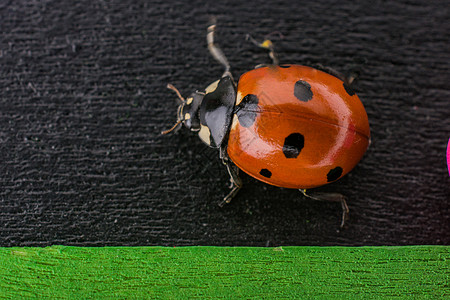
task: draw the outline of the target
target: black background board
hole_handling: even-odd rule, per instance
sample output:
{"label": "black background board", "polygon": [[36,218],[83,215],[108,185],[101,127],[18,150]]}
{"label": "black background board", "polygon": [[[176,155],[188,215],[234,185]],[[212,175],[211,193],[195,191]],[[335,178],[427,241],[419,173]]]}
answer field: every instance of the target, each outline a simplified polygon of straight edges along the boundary
{"label": "black background board", "polygon": [[[222,1],[70,1],[1,1],[0,9],[0,246],[43,246],[57,244],[87,246],[123,245],[207,245],[230,246],[324,245],[386,245],[449,244],[449,215],[450,183],[445,160],[446,145],[450,134],[449,44],[450,18],[448,1]],[[342,193],[348,197],[351,217],[343,231],[339,229],[341,209],[339,204],[305,200],[298,191],[269,186],[243,174],[244,187],[230,205],[220,208],[215,204],[228,192],[228,174],[219,161],[217,151],[207,148],[194,134],[182,129],[174,135],[161,136],[159,132],[172,126],[176,118],[176,97],[165,85],[172,82],[185,96],[221,77],[223,69],[208,53],[205,40],[206,28],[212,15],[217,18],[217,41],[227,56],[236,78],[258,64],[270,62],[266,52],[245,40],[247,32],[259,39],[274,31],[282,32],[283,38],[273,38],[281,63],[328,66],[343,72],[360,71],[355,88],[366,108],[371,126],[372,144],[359,165],[341,180],[316,190]]]}

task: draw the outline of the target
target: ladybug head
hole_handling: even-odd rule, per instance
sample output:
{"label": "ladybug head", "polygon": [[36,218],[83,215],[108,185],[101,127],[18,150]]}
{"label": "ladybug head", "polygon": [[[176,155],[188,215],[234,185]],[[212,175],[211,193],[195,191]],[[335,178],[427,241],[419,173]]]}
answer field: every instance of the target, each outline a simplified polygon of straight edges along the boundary
{"label": "ladybug head", "polygon": [[219,148],[228,132],[231,123],[231,119],[236,98],[236,90],[233,80],[228,76],[226,76],[212,83],[202,92],[197,91],[191,94],[188,98],[184,99],[176,88],[169,84],[168,87],[176,92],[181,103],[178,108],[176,124],[170,129],[161,133],[166,134],[174,130],[178,130],[181,124],[192,131],[197,131],[201,140],[211,147]]}
{"label": "ladybug head", "polygon": [[204,97],[204,93],[194,92],[182,103],[180,105],[177,112],[178,119],[181,120],[184,126],[192,131],[196,131],[200,130],[199,108],[201,104]]}
{"label": "ladybug head", "polygon": [[178,99],[179,104],[177,112],[177,121],[173,127],[168,130],[162,132],[162,134],[166,134],[171,132],[179,130],[181,124],[184,124],[184,126],[192,131],[200,131],[199,108],[201,103],[204,97],[204,93],[198,92],[192,93],[189,97],[185,99],[177,89],[173,85],[169,84],[166,86],[177,93]]}

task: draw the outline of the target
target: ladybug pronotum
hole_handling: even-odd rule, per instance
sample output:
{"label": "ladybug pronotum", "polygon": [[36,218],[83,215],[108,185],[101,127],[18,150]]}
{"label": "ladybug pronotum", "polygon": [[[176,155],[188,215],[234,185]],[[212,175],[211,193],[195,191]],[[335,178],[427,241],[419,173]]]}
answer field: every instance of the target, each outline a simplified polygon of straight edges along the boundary
{"label": "ladybug pronotum", "polygon": [[324,193],[306,194],[306,189],[314,188],[336,181],[353,169],[367,150],[370,140],[370,132],[367,114],[359,98],[351,87],[352,80],[331,69],[324,71],[305,66],[291,64],[279,65],[270,39],[258,44],[250,38],[257,45],[268,50],[273,63],[269,65],[260,65],[242,75],[237,83],[233,79],[228,61],[221,50],[214,42],[215,24],[208,28],[207,38],[208,48],[212,56],[226,68],[222,77],[209,85],[205,90],[192,93],[188,98],[184,99],[176,88],[169,84],[168,87],[176,92],[181,102],[177,114],[178,120],[172,128],[162,133],[165,134],[179,128],[181,124],[192,131],[196,131],[202,141],[211,147],[219,149],[221,159],[227,168],[232,185],[231,190],[220,204],[229,203],[243,185],[239,175],[239,169],[260,181],[279,187],[299,189],[305,196],[316,200],[335,201],[341,203],[343,210],[341,228],[348,216],[348,208],[344,196],[336,193]]}

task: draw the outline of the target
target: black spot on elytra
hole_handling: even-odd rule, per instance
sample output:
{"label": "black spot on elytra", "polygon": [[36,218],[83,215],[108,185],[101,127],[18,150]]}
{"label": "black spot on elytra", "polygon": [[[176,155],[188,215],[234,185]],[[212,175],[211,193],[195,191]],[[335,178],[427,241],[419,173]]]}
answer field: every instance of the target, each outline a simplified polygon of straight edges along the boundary
{"label": "black spot on elytra", "polygon": [[289,65],[279,65],[280,68],[288,68],[292,66]]}
{"label": "black spot on elytra", "polygon": [[347,93],[351,96],[355,95],[355,92],[352,87],[348,85],[345,83],[343,83],[344,88]]}
{"label": "black spot on elytra", "polygon": [[304,137],[302,134],[298,133],[293,133],[286,137],[284,143],[283,148],[282,150],[286,158],[297,158],[304,146]]}
{"label": "black spot on elytra", "polygon": [[261,169],[260,173],[259,171],[260,175],[261,175],[267,178],[269,178],[273,175],[272,174],[268,169]]}
{"label": "black spot on elytra", "polygon": [[294,95],[301,101],[306,102],[312,99],[313,95],[312,91],[311,90],[311,85],[305,81],[300,80],[296,82],[294,88]]}
{"label": "black spot on elytra", "polygon": [[337,180],[342,174],[343,173],[343,169],[339,166],[335,168],[330,170],[327,175],[327,181],[330,182]]}
{"label": "black spot on elytra", "polygon": [[251,126],[255,121],[257,113],[259,112],[258,105],[259,100],[257,96],[252,94],[247,94],[242,100],[236,108],[236,112],[240,125],[247,128]]}

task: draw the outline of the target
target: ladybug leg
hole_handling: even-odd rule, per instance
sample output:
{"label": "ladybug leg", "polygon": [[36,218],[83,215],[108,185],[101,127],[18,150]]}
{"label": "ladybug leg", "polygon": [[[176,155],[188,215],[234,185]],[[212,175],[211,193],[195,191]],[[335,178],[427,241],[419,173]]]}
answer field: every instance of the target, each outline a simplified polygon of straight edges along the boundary
{"label": "ladybug leg", "polygon": [[324,201],[340,202],[342,207],[342,220],[340,226],[342,229],[345,224],[346,220],[348,220],[349,210],[345,198],[346,197],[341,194],[335,193],[316,193],[312,196],[308,194],[307,194],[305,189],[299,189],[300,192],[306,197],[313,200]]}
{"label": "ladybug leg", "polygon": [[230,187],[231,191],[225,196],[223,200],[218,203],[219,206],[222,207],[226,204],[230,203],[231,201],[242,187],[242,181],[240,177],[239,176],[239,170],[236,165],[233,164],[226,153],[226,147],[222,147],[220,150],[220,156],[224,165],[227,167],[227,170],[230,176]]}
{"label": "ladybug leg", "polygon": [[234,83],[233,77],[230,71],[230,66],[228,61],[225,55],[221,49],[214,43],[214,35],[216,27],[215,23],[214,25],[209,26],[207,30],[207,41],[208,49],[211,55],[221,64],[225,67],[225,70],[222,76],[222,77],[229,76],[233,81]]}
{"label": "ladybug leg", "polygon": [[341,80],[348,86],[350,87],[353,82],[357,77],[357,75],[356,73],[352,73],[348,76],[344,75],[344,74],[338,71],[333,68],[321,65],[322,64],[317,64],[317,68],[331,75],[336,77]]}
{"label": "ladybug leg", "polygon": [[233,165],[229,162],[224,162],[227,168],[227,170],[230,176],[230,180],[231,184],[230,186],[231,190],[218,205],[221,207],[231,202],[231,201],[242,187],[242,181],[239,176],[238,174],[239,170],[235,165]]}
{"label": "ladybug leg", "polygon": [[[267,39],[262,42],[263,43],[258,43],[255,39],[248,34],[246,35],[246,39],[253,43],[255,45],[261,48],[269,50],[269,56],[272,60],[272,64],[274,65],[278,65],[279,63],[279,61],[275,53],[273,44],[271,40]],[[256,66],[255,69],[266,65],[262,64]]]}

